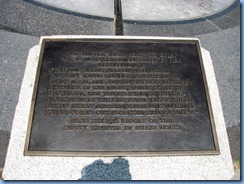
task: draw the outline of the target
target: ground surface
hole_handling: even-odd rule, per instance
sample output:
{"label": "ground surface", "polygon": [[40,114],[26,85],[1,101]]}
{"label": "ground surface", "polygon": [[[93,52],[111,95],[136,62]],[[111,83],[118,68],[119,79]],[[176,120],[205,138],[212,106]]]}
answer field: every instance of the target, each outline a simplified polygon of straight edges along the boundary
{"label": "ground surface", "polygon": [[[221,11],[232,4],[235,0],[173,0],[150,0],[152,1],[144,0],[122,0],[123,14],[124,20],[163,21],[175,20],[192,19],[198,17],[208,16],[217,12]],[[37,4],[49,8],[89,15],[93,16],[110,18],[114,18],[113,9],[113,0],[82,0],[78,1],[74,0],[58,0],[54,1],[46,0],[25,0],[25,1]]]}
{"label": "ground surface", "polygon": [[[112,18],[100,17],[93,16],[82,13],[61,10],[31,3],[31,1],[19,0],[0,0],[0,95],[0,168],[4,166],[4,162],[13,118],[24,71],[29,49],[33,46],[37,44],[41,35],[65,34],[88,35],[114,35],[114,24]],[[166,22],[157,20],[157,22],[133,21],[125,21],[124,28],[124,35],[130,35],[159,36],[170,36],[195,37],[199,38],[203,47],[210,51],[215,71],[225,118],[233,160],[240,156],[240,8],[239,1],[235,1],[229,8],[209,17],[194,20],[182,21],[174,21]]]}

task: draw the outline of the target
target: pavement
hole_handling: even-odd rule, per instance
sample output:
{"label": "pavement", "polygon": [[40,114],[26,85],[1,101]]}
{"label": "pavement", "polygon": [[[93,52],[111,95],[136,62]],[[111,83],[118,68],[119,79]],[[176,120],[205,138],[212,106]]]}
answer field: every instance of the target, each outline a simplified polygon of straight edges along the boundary
{"label": "pavement", "polygon": [[[57,5],[46,4],[40,0],[33,1],[29,0],[0,0],[0,95],[0,168],[3,168],[9,140],[13,118],[18,99],[21,84],[24,73],[26,61],[28,55],[29,49],[38,43],[40,36],[45,35],[67,34],[74,35],[114,35],[114,24],[112,16],[113,12],[106,15],[107,10],[111,10],[111,4],[107,3],[100,12],[96,7],[89,8],[88,2],[84,0],[84,10],[75,11],[71,9],[65,9],[66,5],[63,8]],[[215,71],[224,113],[233,161],[240,157],[240,5],[239,1],[230,1],[226,0],[222,6],[206,15],[200,17],[189,16],[183,20],[160,19],[160,17],[151,21],[144,19],[128,19],[124,21],[124,35],[157,36],[192,37],[200,38],[202,47],[210,51]],[[95,0],[90,2],[99,7]],[[70,1],[72,6],[74,6],[74,1]],[[151,20],[155,16],[151,15]],[[88,12],[89,9],[94,13]],[[216,0],[212,2],[221,2]],[[127,0],[123,3],[129,3]],[[62,4],[61,0],[57,1]],[[131,3],[137,2],[134,0]]]}
{"label": "pavement", "polygon": [[[232,4],[235,0],[173,0],[150,0],[152,1],[144,0],[122,0],[123,14],[123,19],[125,20],[162,21],[192,19],[199,17],[208,16],[212,14],[216,14],[217,12],[221,11]],[[82,14],[99,17],[114,18],[113,9],[113,0],[82,0],[78,1],[74,0],[58,0],[54,1],[46,0],[24,0],[32,3],[51,9],[73,12],[80,14]]]}
{"label": "pavement", "polygon": [[206,17],[221,11],[232,4],[235,1],[231,0],[173,0],[175,1],[169,0],[149,0],[151,1],[145,0],[124,0],[122,1],[124,20],[145,21],[172,21],[174,20],[179,21],[199,18]]}
{"label": "pavement", "polygon": [[72,35],[76,34],[81,35],[113,35],[113,28],[114,24],[112,18],[95,17],[95,18],[89,15],[81,14],[77,14],[73,12],[68,12],[58,11],[41,6],[22,0],[0,0],[0,29],[29,35],[34,36],[49,35],[64,34],[68,34]]}

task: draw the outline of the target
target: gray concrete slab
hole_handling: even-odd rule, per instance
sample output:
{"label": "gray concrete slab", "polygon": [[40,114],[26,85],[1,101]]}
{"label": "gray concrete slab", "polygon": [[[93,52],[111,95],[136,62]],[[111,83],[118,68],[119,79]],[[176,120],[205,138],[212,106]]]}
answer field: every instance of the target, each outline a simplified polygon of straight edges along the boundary
{"label": "gray concrete slab", "polygon": [[235,6],[237,7],[233,9],[233,10],[228,13],[223,15],[224,16],[216,16],[218,17],[214,16],[210,17],[207,19],[210,21],[216,26],[220,29],[222,30],[237,26],[238,25],[240,25],[240,6]]}
{"label": "gray concrete slab", "polygon": [[195,36],[200,39],[202,47],[210,51],[215,71],[219,89],[221,99],[226,123],[226,126],[229,127],[240,125],[240,28],[238,25],[237,27],[217,32],[210,34]]}
{"label": "gray concrete slab", "polygon": [[43,35],[54,35],[59,34],[74,35],[113,35],[113,19],[104,19],[106,18],[96,19],[85,15],[77,14],[71,12],[67,12],[57,11],[53,9],[49,9],[45,7],[37,5],[21,0],[10,0],[6,1],[4,0],[0,0],[0,29],[8,30],[14,32],[22,33],[30,35],[38,36]]}
{"label": "gray concrete slab", "polygon": [[[198,17],[207,16],[213,14],[222,10],[226,8],[232,4],[234,0],[173,0],[150,0],[152,1],[144,0],[122,0],[122,6],[124,18],[126,20],[137,20],[158,21],[192,19]],[[82,0],[78,1],[74,0],[58,0],[54,1],[46,0],[27,0],[30,2],[39,3],[43,5],[60,9],[74,12],[84,14],[95,16],[113,18],[114,16],[114,4],[113,0]]]}
{"label": "gray concrete slab", "polygon": [[3,171],[1,167],[0,170],[0,180],[3,180],[2,175],[2,171]]}
{"label": "gray concrete slab", "polygon": [[[85,14],[89,15],[102,17],[113,18],[114,16],[114,0],[78,0],[80,1],[74,0],[57,0],[53,1],[47,0],[28,0],[31,2],[36,2],[53,7],[60,9],[66,10],[78,13]],[[230,0],[224,0],[227,1],[232,1]]]}
{"label": "gray concrete slab", "polygon": [[22,81],[29,49],[35,45],[39,43],[39,38],[31,36],[13,33],[8,32],[0,30],[0,81],[0,141],[0,168],[4,166],[4,163],[8,145],[10,132],[11,130],[14,115],[16,106],[18,101],[20,88]]}
{"label": "gray concrete slab", "polygon": [[233,27],[240,25],[240,3],[236,0],[232,6],[225,10],[219,13],[205,18],[201,18],[193,20],[183,21],[159,21],[155,22],[137,21],[124,21],[124,35],[136,35],[141,36],[145,35],[150,36],[167,36],[188,37],[215,32]]}
{"label": "gray concrete slab", "polygon": [[1,139],[0,144],[0,168],[3,168],[5,161],[5,159],[7,152],[8,145],[10,137],[10,132],[7,132],[0,130],[0,141]]}
{"label": "gray concrete slab", "polygon": [[26,60],[28,55],[29,49],[35,45],[39,43],[39,38],[26,35],[11,33],[3,31],[0,31],[0,63],[0,108],[0,130],[10,132],[16,105],[18,101],[19,92],[23,77],[26,63]]}
{"label": "gray concrete slab", "polygon": [[239,157],[240,157],[240,125],[236,126],[230,127],[227,128],[228,137],[230,145],[230,147],[231,151],[232,159],[235,160]]}
{"label": "gray concrete slab", "polygon": [[175,1],[169,0],[149,0],[151,1],[145,0],[122,0],[123,16],[124,20],[132,20],[139,21],[137,20],[146,21],[164,21],[181,20],[185,20],[194,19],[198,17],[203,17],[211,15],[223,10],[232,4],[234,0],[173,0]]}
{"label": "gray concrete slab", "polygon": [[146,23],[141,23],[125,22],[124,27],[124,34],[126,35],[149,36],[166,36],[174,37],[172,36],[183,37],[189,37],[193,35],[205,34],[218,31],[219,30],[216,26],[211,23],[207,21],[191,21],[193,22],[183,23],[160,23],[156,24]]}

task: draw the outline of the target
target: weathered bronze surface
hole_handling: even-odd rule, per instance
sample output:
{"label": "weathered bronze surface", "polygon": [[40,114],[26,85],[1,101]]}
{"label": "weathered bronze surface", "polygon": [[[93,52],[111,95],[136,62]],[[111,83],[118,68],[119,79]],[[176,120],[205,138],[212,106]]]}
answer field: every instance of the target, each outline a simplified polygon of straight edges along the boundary
{"label": "weathered bronze surface", "polygon": [[122,156],[165,155],[218,154],[218,146],[206,82],[201,57],[200,46],[198,40],[181,40],[119,39],[79,39],[75,40],[59,39],[50,40],[45,38],[42,44],[43,48],[39,63],[39,69],[33,98],[34,102],[30,119],[25,150],[25,155],[31,155],[106,156]]}

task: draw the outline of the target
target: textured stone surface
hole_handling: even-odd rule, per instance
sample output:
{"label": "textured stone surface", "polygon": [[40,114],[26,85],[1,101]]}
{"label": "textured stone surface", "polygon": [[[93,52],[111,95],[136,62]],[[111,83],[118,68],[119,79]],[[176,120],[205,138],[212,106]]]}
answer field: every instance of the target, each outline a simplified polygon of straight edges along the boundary
{"label": "textured stone surface", "polygon": [[7,150],[9,140],[9,136],[11,129],[14,115],[16,106],[18,101],[20,88],[24,74],[25,64],[26,66],[26,61],[29,50],[32,46],[37,44],[39,39],[35,37],[3,31],[0,30],[0,91],[0,150],[0,168],[4,166],[5,158]]}
{"label": "textured stone surface", "polygon": [[10,132],[16,105],[18,101],[19,93],[20,88],[24,74],[25,67],[28,54],[30,48],[37,44],[38,44],[39,38],[26,35],[11,33],[4,31],[0,31],[0,89],[0,130]]}
{"label": "textured stone surface", "polygon": [[10,0],[6,1],[4,0],[0,0],[0,29],[8,30],[14,32],[24,33],[30,35],[38,36],[43,35],[71,34],[82,35],[113,35],[113,19],[105,20],[94,19],[85,15],[55,11],[20,0]]}
{"label": "textured stone surface", "polygon": [[208,18],[209,22],[210,21],[216,26],[220,29],[222,30],[237,26],[238,25],[240,25],[240,8],[241,8],[237,1],[236,2],[233,6],[233,9],[232,9],[228,12],[229,11],[225,12],[226,11],[222,12],[219,16],[218,14]]}
{"label": "textured stone surface", "polygon": [[[145,180],[149,179],[154,180],[172,180],[176,179],[183,180],[219,180],[231,179],[234,173],[229,147],[229,144],[224,121],[222,109],[219,97],[218,89],[209,52],[202,50],[204,59],[204,66],[207,74],[207,78],[213,110],[220,150],[220,155],[204,156],[196,156],[152,157],[126,157],[129,163],[129,169],[133,180]],[[12,131],[9,148],[3,173],[3,178],[7,180],[23,179],[36,180],[48,179],[57,180],[63,180],[67,179],[72,180],[76,180],[81,178],[81,173],[82,169],[100,159],[105,163],[111,163],[115,158],[111,157],[107,158],[87,157],[44,157],[46,156],[37,157],[23,156],[24,145],[31,100],[31,96],[33,89],[33,85],[35,77],[39,47],[37,46],[32,49],[28,58],[26,71],[21,89],[19,101],[16,110]]]}
{"label": "textured stone surface", "polygon": [[205,34],[218,31],[219,29],[214,25],[207,21],[203,20],[199,21],[191,21],[179,23],[154,23],[156,24],[150,23],[139,23],[135,22],[135,23],[131,22],[129,23],[125,22],[124,27],[124,34],[126,35],[147,36],[170,36],[185,37],[194,35]]}
{"label": "textured stone surface", "polygon": [[228,127],[227,130],[230,146],[232,158],[232,160],[238,159],[236,158],[240,157],[240,144],[241,146],[240,141],[240,125],[238,126]]}
{"label": "textured stone surface", "polygon": [[[79,1],[75,0],[58,0],[54,1],[46,0],[27,0],[30,2],[36,2],[53,7],[64,10],[66,10],[78,13],[90,15],[94,16],[105,17],[113,18],[114,16],[114,1],[112,0],[83,0]],[[227,1],[232,1],[230,0],[224,0]]]}
{"label": "textured stone surface", "polygon": [[[43,35],[67,34],[76,35],[114,35],[114,27],[113,18],[94,17],[89,15],[67,11],[63,11],[62,9],[54,8],[47,6],[42,6],[31,3],[33,0],[0,0],[0,29],[1,29],[38,36]],[[124,28],[125,35],[168,36],[189,36],[209,33],[236,26],[240,24],[240,8],[239,1],[235,0],[234,5],[222,12],[216,15],[205,18],[201,18],[197,20],[187,21],[165,22],[162,19],[157,22],[147,22],[143,21],[142,24],[138,22],[125,23]],[[70,6],[74,6],[71,3]]]}
{"label": "textured stone surface", "polygon": [[241,178],[240,169],[237,169],[235,172],[234,176],[233,176],[232,180],[240,180],[241,179],[240,176]]}
{"label": "textured stone surface", "polygon": [[4,179],[2,177],[2,168],[0,168],[0,180]]}
{"label": "textured stone surface", "polygon": [[186,21],[171,21],[167,22],[163,21],[152,22],[148,21],[149,22],[141,21],[143,22],[135,21],[125,21],[124,28],[124,35],[151,36],[168,36],[187,37],[191,37],[195,35],[207,34],[234,27],[240,25],[240,1],[236,0],[234,4],[231,7],[224,11],[209,17],[204,18],[204,17],[198,19]]}
{"label": "textured stone surface", "polygon": [[240,65],[240,26],[233,28],[225,30],[210,34],[195,36],[200,39],[202,47],[203,47],[210,51],[217,80],[221,99],[227,128],[228,127],[240,125]]}
{"label": "textured stone surface", "polygon": [[135,20],[158,21],[181,20],[207,16],[218,12],[224,9],[232,4],[234,0],[210,0],[212,1],[206,0],[173,0],[175,1],[169,0],[150,0],[152,1],[144,0],[123,0],[122,3],[123,14],[125,20]]}
{"label": "textured stone surface", "polygon": [[[224,9],[230,5],[234,0],[185,0],[150,0],[152,1],[144,0],[122,0],[122,6],[124,19],[135,20],[160,20],[185,19],[189,19],[201,16],[204,16],[215,13]],[[45,0],[26,0],[29,2],[34,2],[41,3],[41,5],[46,5],[52,8],[58,8],[58,9],[70,11],[78,13],[96,16],[113,18],[114,14],[113,9],[114,4],[113,0],[83,0],[79,1],[73,0],[59,0],[55,1]]]}
{"label": "textured stone surface", "polygon": [[3,168],[5,160],[5,158],[7,151],[9,141],[10,135],[10,133],[9,132],[1,131],[0,129],[0,151],[1,149],[0,154],[0,168]]}

